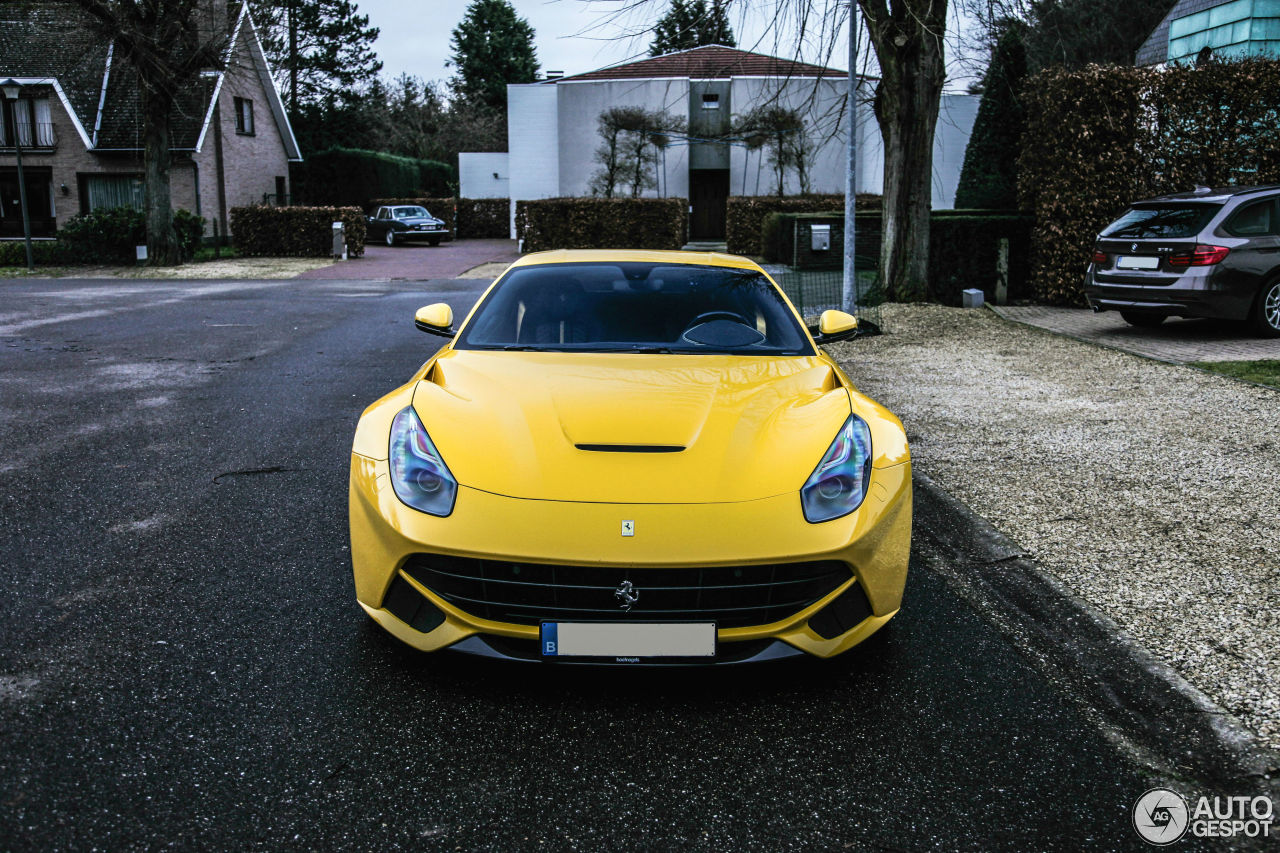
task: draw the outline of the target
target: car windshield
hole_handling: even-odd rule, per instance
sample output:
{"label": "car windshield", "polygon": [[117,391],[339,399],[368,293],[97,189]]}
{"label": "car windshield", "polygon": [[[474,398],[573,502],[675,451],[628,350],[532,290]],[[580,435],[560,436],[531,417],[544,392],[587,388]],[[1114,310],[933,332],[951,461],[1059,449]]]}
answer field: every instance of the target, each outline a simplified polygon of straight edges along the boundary
{"label": "car windshield", "polygon": [[1167,204],[1135,205],[1102,232],[1101,237],[1112,238],[1187,238],[1197,235],[1222,206],[1216,203],[1165,203]]}
{"label": "car windshield", "polygon": [[428,217],[429,214],[425,208],[418,206],[410,207],[398,207],[393,209],[393,216],[397,219],[401,219],[419,217]]}
{"label": "car windshield", "polygon": [[794,314],[774,286],[759,271],[695,265],[625,262],[536,265],[516,268],[503,277],[480,306],[456,342],[455,348],[557,351],[768,354],[810,355],[813,351]]}

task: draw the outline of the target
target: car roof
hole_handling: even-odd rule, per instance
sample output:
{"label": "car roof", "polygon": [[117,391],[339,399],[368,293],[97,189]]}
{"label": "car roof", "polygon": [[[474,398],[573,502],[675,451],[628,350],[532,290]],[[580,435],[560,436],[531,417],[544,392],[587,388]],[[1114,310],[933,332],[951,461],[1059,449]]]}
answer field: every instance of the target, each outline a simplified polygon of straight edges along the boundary
{"label": "car roof", "polygon": [[591,250],[563,249],[526,254],[514,263],[513,267],[532,265],[582,263],[629,262],[669,264],[682,264],[760,270],[759,266],[749,259],[741,256],[715,252],[662,251],[652,250]]}
{"label": "car roof", "polygon": [[1260,185],[1256,186],[1231,186],[1214,188],[1204,187],[1199,187],[1191,191],[1159,196],[1145,200],[1139,203],[1174,201],[1189,201],[1222,202],[1239,197],[1270,192],[1280,192],[1280,185]]}

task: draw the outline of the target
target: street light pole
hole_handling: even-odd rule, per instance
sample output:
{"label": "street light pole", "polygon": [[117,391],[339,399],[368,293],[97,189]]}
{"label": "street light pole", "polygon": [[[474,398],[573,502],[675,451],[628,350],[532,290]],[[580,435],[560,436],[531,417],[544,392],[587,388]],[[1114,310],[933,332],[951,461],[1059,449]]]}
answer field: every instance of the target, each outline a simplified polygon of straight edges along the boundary
{"label": "street light pole", "polygon": [[852,313],[858,310],[859,295],[857,286],[856,245],[857,134],[857,100],[858,78],[856,69],[857,59],[857,0],[849,0],[848,89],[847,99],[848,119],[848,130],[844,236],[844,250],[842,308]]}
{"label": "street light pole", "polygon": [[[0,88],[10,106],[11,126],[13,127],[18,179],[20,204],[23,222],[27,268],[28,272],[34,271],[34,266],[29,213],[22,159],[22,147],[16,112],[21,85],[11,78],[0,83]],[[34,122],[31,126],[35,132]]]}

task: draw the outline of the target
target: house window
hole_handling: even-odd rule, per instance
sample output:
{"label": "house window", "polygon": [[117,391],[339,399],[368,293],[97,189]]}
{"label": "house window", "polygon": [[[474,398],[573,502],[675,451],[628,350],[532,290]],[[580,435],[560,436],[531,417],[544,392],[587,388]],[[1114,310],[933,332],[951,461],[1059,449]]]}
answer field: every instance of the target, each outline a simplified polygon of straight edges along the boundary
{"label": "house window", "polygon": [[234,100],[236,133],[244,135],[254,135],[254,127],[253,104],[252,100],[236,97]]}
{"label": "house window", "polygon": [[5,102],[3,116],[0,116],[0,147],[13,147],[15,138],[23,147],[38,148],[53,148],[55,141],[49,98],[21,98],[14,102]]}
{"label": "house window", "polygon": [[714,94],[703,94],[701,97],[701,103],[702,109],[718,110],[720,107],[720,95],[712,93]]}
{"label": "house window", "polygon": [[145,205],[145,184],[139,175],[81,175],[82,209],[86,212],[101,208],[130,207],[141,210]]}

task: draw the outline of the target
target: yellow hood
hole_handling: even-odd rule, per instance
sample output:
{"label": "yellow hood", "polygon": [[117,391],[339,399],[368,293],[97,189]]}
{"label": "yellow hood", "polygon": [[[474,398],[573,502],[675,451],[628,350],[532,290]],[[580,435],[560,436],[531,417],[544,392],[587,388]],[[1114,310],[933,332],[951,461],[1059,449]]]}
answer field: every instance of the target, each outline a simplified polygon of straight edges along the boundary
{"label": "yellow hood", "polygon": [[[446,350],[414,391],[413,404],[442,457],[461,485],[506,496],[549,500],[634,503],[703,503],[753,500],[799,490],[850,413],[850,397],[829,366],[818,357],[773,357],[547,353]],[[620,452],[638,446],[662,448],[665,452]],[[579,446],[608,446],[607,450],[584,450]]]}

